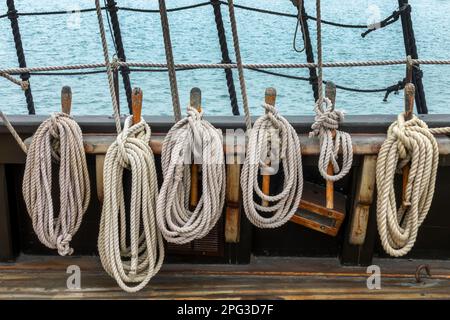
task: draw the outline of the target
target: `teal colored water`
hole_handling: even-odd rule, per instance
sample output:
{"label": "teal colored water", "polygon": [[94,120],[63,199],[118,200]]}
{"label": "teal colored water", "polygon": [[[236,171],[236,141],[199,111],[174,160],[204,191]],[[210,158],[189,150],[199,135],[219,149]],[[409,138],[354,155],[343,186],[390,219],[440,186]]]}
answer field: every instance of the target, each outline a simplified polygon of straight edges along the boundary
{"label": "teal colored water", "polygon": [[[58,65],[101,62],[103,58],[95,11],[79,15],[21,16],[19,20],[28,66]],[[296,19],[268,15],[236,9],[243,61],[247,63],[275,63],[306,62],[305,54],[293,51],[292,44]],[[61,86],[70,85],[73,91],[73,113],[86,115],[111,114],[111,102],[105,74],[79,76],[32,77],[31,82],[37,114],[45,114],[59,110],[59,97]],[[323,26],[324,61],[404,59],[404,47],[400,21],[364,38],[360,36],[361,30]],[[220,62],[221,57],[212,7],[208,6],[187,11],[169,13],[174,53],[176,63],[203,63]],[[412,0],[413,20],[420,57],[426,59],[450,59],[450,49],[448,15],[450,11],[450,0]],[[285,79],[246,70],[245,75],[252,114],[262,114],[261,104],[265,87],[274,86],[278,91],[278,108],[284,115],[312,114],[314,102],[310,85],[303,81]],[[119,15],[127,59],[133,61],[165,62],[164,48],[159,14],[137,13],[119,11]],[[178,71],[177,75],[182,107],[187,106],[190,87],[197,86],[202,89],[205,112],[210,115],[232,115],[223,70]],[[375,17],[385,18],[397,8],[397,0],[322,0],[323,19],[346,23],[365,24]],[[324,78],[344,86],[364,88],[382,88],[396,83],[404,77],[405,67],[401,66],[325,69]],[[144,92],[144,113],[152,115],[170,115],[172,111],[169,83],[167,73],[132,73],[132,86],[140,86]],[[338,90],[337,106],[350,114],[395,114],[403,108],[402,95],[391,95],[388,102],[382,102],[384,93],[361,94]],[[448,113],[450,66],[423,66],[425,91],[430,113]],[[17,11],[25,12],[80,9],[93,7],[94,1],[51,0],[16,0]],[[26,113],[25,99],[20,89],[6,80],[0,78],[0,108],[10,114]],[[0,67],[17,67],[17,61],[9,20],[5,18],[0,20]],[[290,13],[297,12],[289,0],[266,0],[262,1],[236,0],[235,3]],[[118,0],[119,6],[158,9],[158,1]],[[222,7],[231,57],[234,61],[227,7]],[[202,0],[166,0],[168,8],[200,2]],[[278,71],[300,76],[309,76],[306,69]],[[315,16],[315,1],[306,0],[307,12]],[[311,34],[315,45],[315,23],[310,21]],[[121,89],[121,105],[125,110],[125,95]],[[4,0],[0,6],[0,12],[7,12]],[[111,55],[114,50],[110,36],[108,36]],[[240,88],[236,72],[234,71],[236,88]]]}

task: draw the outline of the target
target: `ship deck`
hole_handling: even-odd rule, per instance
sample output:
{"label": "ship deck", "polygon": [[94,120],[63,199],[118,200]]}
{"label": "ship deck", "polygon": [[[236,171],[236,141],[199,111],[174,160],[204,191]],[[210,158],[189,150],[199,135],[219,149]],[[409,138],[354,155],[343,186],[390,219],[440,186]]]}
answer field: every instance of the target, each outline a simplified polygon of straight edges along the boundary
{"label": "ship deck", "polygon": [[[97,257],[54,257],[21,255],[15,263],[0,263],[0,299],[126,299],[130,298],[149,299],[335,299],[450,299],[450,261],[374,259],[373,263],[381,268],[381,289],[368,290],[366,283],[368,276],[365,267],[342,267],[337,259],[327,258],[299,258],[253,257],[250,264],[245,265],[165,264],[163,268],[142,291],[134,294],[125,293],[117,285],[103,270]],[[66,282],[69,275],[65,271],[69,265],[78,265],[81,270],[81,289],[73,291],[67,289]],[[423,283],[417,283],[415,278],[416,266],[428,263],[431,267],[432,278],[423,277]]]}

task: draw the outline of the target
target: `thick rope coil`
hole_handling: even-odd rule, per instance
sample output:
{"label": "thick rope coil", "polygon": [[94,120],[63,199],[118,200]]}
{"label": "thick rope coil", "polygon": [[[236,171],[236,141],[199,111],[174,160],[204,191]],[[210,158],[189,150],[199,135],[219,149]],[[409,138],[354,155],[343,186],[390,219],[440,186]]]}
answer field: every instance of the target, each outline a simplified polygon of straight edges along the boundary
{"label": "thick rope coil", "polygon": [[[433,134],[445,134],[450,133],[450,128],[443,128],[429,129],[426,123],[415,116],[407,122],[403,112],[388,129],[387,137],[380,150],[377,162],[376,178],[378,195],[377,200],[377,219],[378,229],[383,247],[389,255],[397,257],[406,255],[413,247],[417,237],[418,230],[428,214],[434,193],[439,157],[438,145]],[[402,169],[410,160],[411,164],[404,199],[399,209],[397,209],[394,186],[394,180],[395,172]]]}
{"label": "thick rope coil", "polygon": [[[265,103],[266,114],[257,119],[250,133],[249,138],[247,154],[243,167],[241,177],[241,184],[243,192],[243,201],[246,214],[249,220],[256,226],[262,228],[275,228],[281,226],[291,219],[298,207],[302,195],[303,187],[302,161],[298,136],[294,129],[285,118],[278,114],[275,108]],[[274,196],[265,195],[258,185],[258,172],[260,168],[268,169],[265,161],[268,154],[273,154],[279,152],[278,157],[283,168],[284,175],[282,192]],[[275,204],[266,207],[259,204],[254,201],[254,192],[261,199]],[[269,218],[259,213],[272,214]]]}
{"label": "thick rope coil", "polygon": [[[159,270],[163,262],[164,256],[164,246],[162,237],[156,226],[156,201],[158,193],[157,177],[152,150],[149,146],[151,131],[147,123],[143,119],[138,123],[132,126],[132,115],[126,119],[124,128],[115,141],[108,149],[105,160],[104,171],[104,199],[98,241],[99,253],[103,267],[110,276],[114,278],[122,289],[128,292],[136,292],[143,288]],[[123,174],[125,168],[132,171],[131,197],[129,227],[127,223],[123,185]],[[139,283],[132,288],[126,283]]]}
{"label": "thick rope coil", "polygon": [[[70,241],[79,228],[84,214],[88,206],[90,197],[90,186],[81,130],[77,123],[68,115],[63,113],[56,113],[42,123],[37,130],[28,149],[23,182],[23,194],[27,209],[32,221],[33,227],[39,239],[43,244],[52,249],[57,249],[59,254],[63,256],[72,254],[73,250],[70,246]],[[52,162],[59,162],[59,171],[60,207],[59,214],[55,216],[52,197],[53,193],[52,186]]]}
{"label": "thick rope coil", "polygon": [[[353,156],[353,150],[351,138],[349,134],[342,131],[336,130],[343,119],[344,115],[341,111],[335,109],[331,102],[328,98],[324,97],[323,102],[327,105],[325,110],[318,104],[316,104],[315,113],[316,111],[315,121],[312,126],[312,130],[309,137],[318,136],[320,140],[320,153],[318,167],[320,172],[324,179],[335,182],[341,179],[349,172],[352,166]],[[331,161],[335,175],[331,175],[327,174],[327,168],[330,162]],[[340,167],[337,160],[341,149],[342,149],[342,170]],[[333,139],[333,131],[335,130],[336,135]]]}
{"label": "thick rope coil", "polygon": [[[216,224],[222,212],[225,196],[226,181],[222,134],[208,122],[202,119],[202,114],[192,107],[188,107],[187,117],[176,123],[169,132],[163,142],[162,149],[162,166],[164,179],[157,202],[157,218],[158,226],[167,241],[178,244],[185,244],[195,239],[199,239],[207,235]],[[192,155],[194,155],[194,163],[202,165],[202,194],[194,211],[189,211],[189,200],[191,175],[190,168]]]}

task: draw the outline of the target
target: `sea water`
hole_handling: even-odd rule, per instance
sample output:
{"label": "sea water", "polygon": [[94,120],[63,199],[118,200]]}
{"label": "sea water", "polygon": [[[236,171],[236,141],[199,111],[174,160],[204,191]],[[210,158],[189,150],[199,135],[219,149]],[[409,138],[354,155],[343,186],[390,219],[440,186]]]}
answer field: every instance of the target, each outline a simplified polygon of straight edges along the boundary
{"label": "sea water", "polygon": [[[50,66],[102,62],[103,57],[96,12],[41,16],[20,16],[19,21],[24,49],[28,66]],[[295,18],[268,15],[236,8],[237,19],[243,63],[301,63],[306,61],[305,54],[294,51],[292,45],[296,22]],[[404,59],[405,53],[401,23],[397,22],[387,27],[373,32],[362,39],[363,29],[348,29],[323,25],[323,45],[324,61],[346,61]],[[32,76],[30,80],[37,114],[46,114],[60,110],[60,90],[63,85],[71,85],[73,93],[73,113],[79,115],[112,114],[111,99],[105,74],[73,76]],[[207,6],[185,11],[168,13],[175,63],[217,63],[222,60],[212,6]],[[420,59],[450,59],[450,29],[449,24],[450,0],[411,0],[414,30]],[[314,101],[310,83],[303,81],[287,79],[245,70],[245,76],[251,113],[255,115],[261,114],[265,88],[271,86],[278,90],[277,107],[284,115],[313,114]],[[126,56],[129,61],[166,62],[159,14],[118,11]],[[202,91],[204,112],[209,115],[232,115],[224,71],[209,69],[177,72],[180,100],[184,111],[189,100],[189,89],[197,85]],[[398,6],[397,0],[322,0],[322,17],[326,20],[351,24],[367,24],[390,15]],[[384,67],[324,68],[324,78],[343,86],[367,89],[388,87],[403,79],[405,72],[405,66],[382,66]],[[144,115],[172,115],[172,105],[167,72],[135,72],[130,74],[132,86],[141,87],[144,93]],[[403,95],[390,95],[387,102],[383,102],[384,93],[357,93],[337,90],[337,106],[349,114],[396,114],[403,109]],[[450,113],[447,102],[450,98],[449,81],[450,66],[422,66],[424,87],[430,113]],[[18,12],[91,9],[95,1],[49,0],[15,0]],[[27,110],[24,95],[18,86],[0,77],[0,109],[9,114],[25,114]],[[0,22],[0,68],[17,67],[17,59],[9,19],[4,17]],[[296,10],[290,0],[235,0],[237,4],[295,14]],[[119,6],[153,9],[158,9],[158,0],[117,0]],[[235,61],[227,6],[221,6],[231,60]],[[202,0],[166,0],[167,7],[172,8],[202,2]],[[308,69],[281,70],[274,71],[308,78]],[[306,0],[306,11],[315,17],[315,1]],[[233,72],[241,113],[242,108],[237,71]],[[121,83],[120,96],[122,111],[126,112],[126,97]],[[314,48],[316,31],[315,22],[310,19],[309,24]],[[113,43],[107,28],[110,54],[114,53]],[[0,5],[0,13],[7,13],[6,5],[4,0]],[[301,37],[297,46],[302,47]]]}

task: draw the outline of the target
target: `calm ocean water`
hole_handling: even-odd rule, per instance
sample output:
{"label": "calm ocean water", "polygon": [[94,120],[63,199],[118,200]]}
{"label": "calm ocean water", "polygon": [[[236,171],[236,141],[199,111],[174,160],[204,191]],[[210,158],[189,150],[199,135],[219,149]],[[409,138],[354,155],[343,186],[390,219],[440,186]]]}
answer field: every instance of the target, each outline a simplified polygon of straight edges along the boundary
{"label": "calm ocean water", "polygon": [[[28,66],[75,64],[103,61],[95,11],[79,15],[23,16],[19,19]],[[305,62],[305,54],[293,51],[292,44],[296,19],[274,16],[236,9],[243,61],[249,63],[274,63]],[[71,85],[73,93],[73,113],[78,115],[111,114],[111,103],[105,74],[79,76],[37,76],[30,78],[37,113],[44,114],[59,110],[59,97],[61,86]],[[404,48],[400,21],[364,38],[360,36],[361,30],[323,26],[324,61],[367,60],[396,59],[404,57]],[[169,13],[174,53],[176,63],[201,62],[219,62],[221,58],[212,8],[208,6],[187,11]],[[420,57],[426,59],[450,59],[450,27],[448,23],[450,0],[412,0],[413,20]],[[252,114],[262,114],[261,105],[265,87],[274,86],[278,91],[277,107],[284,115],[311,114],[314,102],[310,85],[303,81],[285,79],[246,70],[247,87]],[[127,59],[131,61],[165,62],[164,49],[159,14],[137,13],[118,11]],[[205,113],[217,115],[232,115],[223,70],[178,71],[177,76],[182,106],[187,106],[190,87],[197,86],[202,89]],[[323,0],[323,19],[346,23],[365,24],[378,13],[382,19],[397,8],[397,0]],[[364,88],[382,88],[396,83],[404,77],[404,66],[325,69],[324,78],[344,86]],[[132,73],[132,86],[140,86],[144,92],[144,114],[167,115],[172,113],[169,82],[166,73]],[[382,102],[384,93],[361,94],[338,90],[337,106],[350,114],[396,114],[403,108],[402,95],[391,95],[388,102]],[[425,91],[430,113],[450,113],[447,102],[450,98],[449,81],[450,66],[423,66]],[[25,12],[80,9],[94,7],[94,1],[51,0],[16,0],[17,11]],[[26,114],[25,99],[20,89],[6,80],[0,78],[0,108],[8,114]],[[17,67],[17,60],[9,20],[0,18],[0,67]],[[289,0],[236,0],[235,3],[290,13],[297,12]],[[118,0],[118,5],[144,8],[158,8],[157,0]],[[230,52],[234,61],[227,8],[222,7]],[[201,0],[166,0],[168,8],[201,2]],[[308,76],[308,70],[279,70],[293,75]],[[306,1],[308,14],[314,15],[314,1]],[[310,21],[311,33],[315,42],[315,25]],[[125,110],[125,95],[121,89],[121,105]],[[0,6],[0,13],[7,12],[4,0]],[[111,55],[114,49],[111,38],[108,37]],[[235,71],[235,83],[238,90],[239,84]]]}

